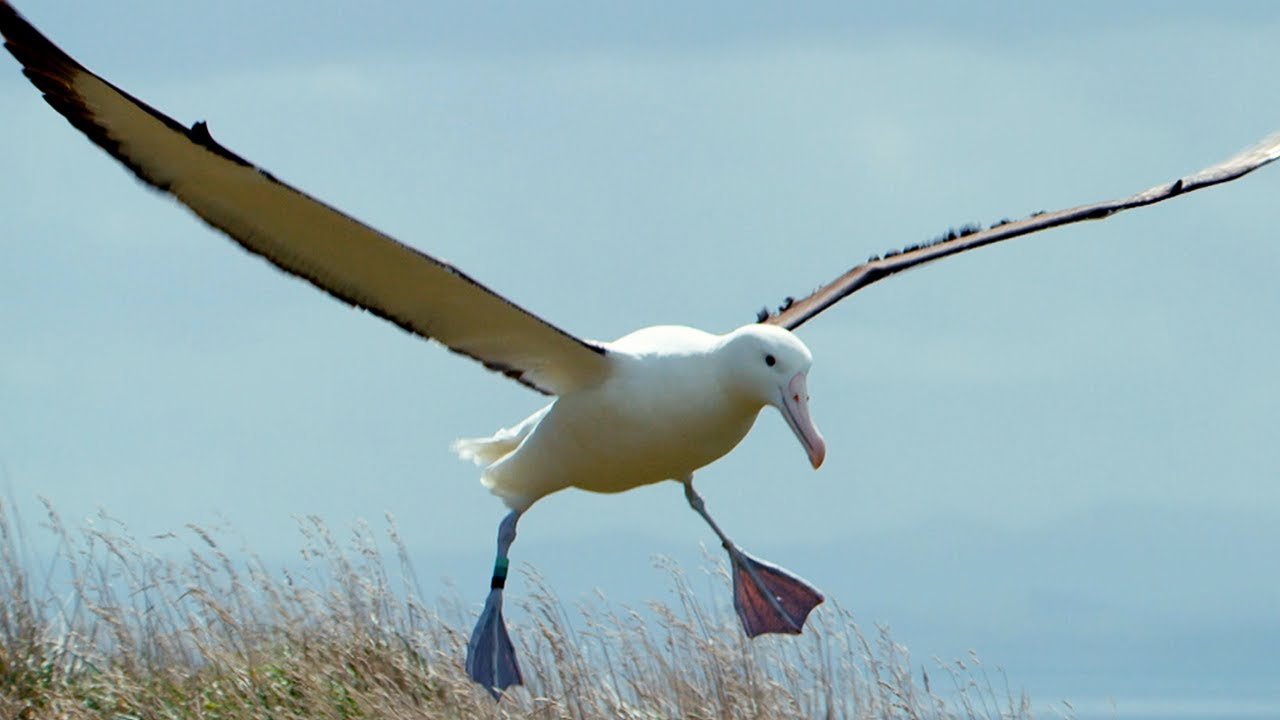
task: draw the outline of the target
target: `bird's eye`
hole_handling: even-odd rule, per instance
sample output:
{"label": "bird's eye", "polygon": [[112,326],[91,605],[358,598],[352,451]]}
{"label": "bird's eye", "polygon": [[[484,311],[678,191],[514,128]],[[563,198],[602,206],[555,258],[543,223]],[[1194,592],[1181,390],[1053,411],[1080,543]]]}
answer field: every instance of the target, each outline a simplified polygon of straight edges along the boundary
{"label": "bird's eye", "polygon": [[768,353],[765,357],[765,363],[771,367],[775,365],[777,361],[774,355]]}

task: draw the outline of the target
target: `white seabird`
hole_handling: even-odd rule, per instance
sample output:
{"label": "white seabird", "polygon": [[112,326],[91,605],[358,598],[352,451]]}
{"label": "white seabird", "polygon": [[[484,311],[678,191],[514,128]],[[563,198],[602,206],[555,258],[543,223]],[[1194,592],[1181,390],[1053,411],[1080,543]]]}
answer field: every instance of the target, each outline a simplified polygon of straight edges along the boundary
{"label": "white seabird", "polygon": [[783,415],[816,469],[825,457],[825,442],[809,416],[807,380],[812,354],[791,331],[844,297],[901,270],[995,242],[1152,203],[1239,177],[1280,157],[1280,138],[1274,137],[1222,163],[1133,195],[962,233],[860,264],[801,300],[788,299],[777,312],[762,311],[755,322],[719,336],[686,327],[646,327],[610,343],[579,339],[531,314],[450,265],[403,244],[280,181],[214,141],[203,121],[188,128],[85,69],[25,21],[9,3],[0,0],[0,33],[27,76],[57,112],[146,183],[169,194],[247,250],[344,301],[374,313],[419,336],[436,341],[556,400],[520,423],[486,438],[457,441],[455,450],[483,466],[482,481],[511,508],[500,524],[491,590],[468,647],[467,671],[495,696],[522,679],[501,613],[510,546],[521,514],[542,497],[569,486],[609,494],[664,480],[682,481],[688,501],[720,538],[732,561],[735,607],[749,636],[772,632],[798,633],[823,596],[803,580],[743,552],[713,521],[691,483],[695,471],[729,452],[747,434],[761,409],[772,405]]}

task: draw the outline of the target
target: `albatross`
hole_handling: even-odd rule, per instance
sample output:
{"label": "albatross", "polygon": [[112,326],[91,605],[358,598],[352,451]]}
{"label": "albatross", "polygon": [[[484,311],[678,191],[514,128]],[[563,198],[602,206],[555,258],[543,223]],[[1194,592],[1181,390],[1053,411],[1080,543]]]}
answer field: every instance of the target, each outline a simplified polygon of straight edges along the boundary
{"label": "albatross", "polygon": [[1273,136],[1222,163],[1129,196],[956,233],[861,263],[802,299],[788,298],[775,310],[761,310],[754,321],[720,335],[678,325],[643,328],[610,342],[581,339],[538,317],[449,264],[398,241],[287,184],[215,141],[204,121],[185,126],[95,74],[54,45],[4,0],[0,0],[0,30],[6,47],[51,107],[146,184],[168,194],[248,251],[353,306],[372,312],[406,331],[438,343],[553,399],[531,416],[488,437],[456,441],[454,451],[481,466],[481,482],[509,508],[500,523],[490,589],[467,648],[466,671],[496,698],[523,679],[502,612],[511,549],[520,517],[543,497],[569,487],[611,494],[662,481],[682,482],[687,501],[719,538],[731,562],[734,606],[747,635],[799,632],[824,595],[803,579],[745,552],[717,525],[693,485],[693,473],[731,451],[747,434],[763,409],[772,406],[782,415],[815,470],[823,463],[827,447],[810,414],[807,379],[813,355],[793,331],[843,298],[901,271],[989,244],[1154,203],[1239,177],[1280,157],[1280,136]]}

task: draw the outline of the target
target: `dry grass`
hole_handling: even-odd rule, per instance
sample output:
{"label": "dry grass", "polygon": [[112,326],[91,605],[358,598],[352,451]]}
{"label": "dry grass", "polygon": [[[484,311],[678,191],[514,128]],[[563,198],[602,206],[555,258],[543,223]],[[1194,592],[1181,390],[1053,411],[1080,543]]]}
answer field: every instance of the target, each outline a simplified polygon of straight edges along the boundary
{"label": "dry grass", "polygon": [[419,598],[406,552],[389,521],[387,533],[396,553],[390,572],[369,527],[357,528],[349,541],[338,542],[319,521],[304,522],[306,569],[297,573],[269,570],[258,559],[233,560],[209,531],[194,527],[182,562],[156,556],[103,515],[86,528],[68,529],[50,507],[46,526],[61,546],[37,588],[10,510],[0,508],[0,718],[273,718],[898,718],[1030,718],[1027,698],[996,689],[977,660],[934,665],[934,685],[883,632],[867,638],[846,612],[828,605],[818,611],[803,636],[746,640],[730,610],[706,606],[675,567],[667,567],[679,601],[674,607],[657,604],[643,612],[598,601],[569,613],[537,574],[526,573],[521,583],[528,621],[513,626],[529,686],[508,694],[499,705],[468,681],[461,669],[472,614],[454,601],[432,607]]}

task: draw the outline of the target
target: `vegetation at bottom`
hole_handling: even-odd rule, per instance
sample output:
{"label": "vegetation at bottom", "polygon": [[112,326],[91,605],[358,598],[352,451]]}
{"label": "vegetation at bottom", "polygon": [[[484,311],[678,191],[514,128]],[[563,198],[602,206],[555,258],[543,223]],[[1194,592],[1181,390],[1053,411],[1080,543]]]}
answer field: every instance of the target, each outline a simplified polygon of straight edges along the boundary
{"label": "vegetation at bottom", "polygon": [[[389,518],[384,538],[364,524],[340,541],[317,519],[301,522],[304,547],[298,570],[272,569],[248,553],[223,551],[218,533],[189,525],[189,539],[141,542],[104,514],[70,529],[49,504],[41,529],[59,544],[56,556],[37,561],[28,551],[12,508],[0,507],[0,718],[199,718],[211,720],[337,718],[1031,718],[1029,699],[1010,691],[1001,671],[989,671],[976,657],[918,664],[882,630],[866,635],[847,612],[829,602],[815,613],[802,636],[745,638],[730,607],[708,605],[684,573],[663,561],[676,600],[633,609],[600,598],[568,608],[535,572],[520,576],[525,618],[511,624],[528,685],[505,694],[500,703],[468,680],[462,668],[467,638],[478,607],[463,606],[455,599],[428,604],[420,597],[409,556]],[[729,597],[724,567],[707,571],[718,597]],[[166,544],[167,557],[147,548]]]}

